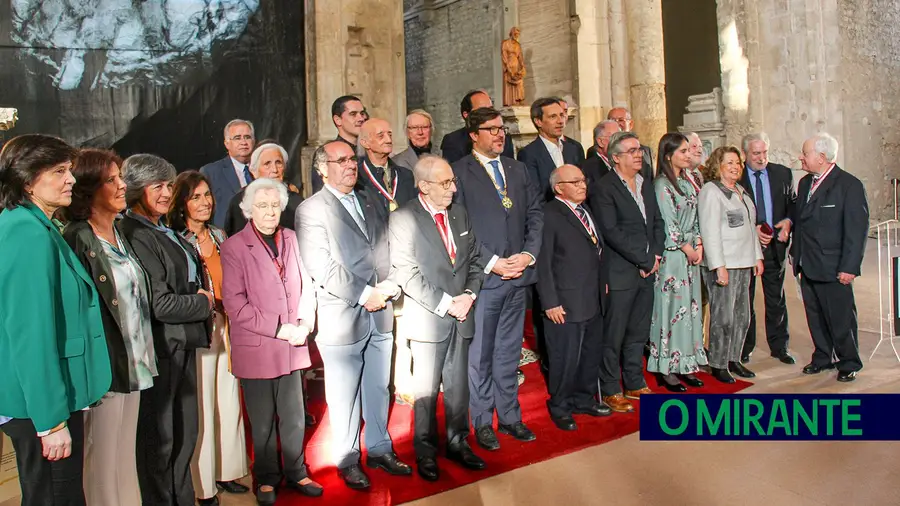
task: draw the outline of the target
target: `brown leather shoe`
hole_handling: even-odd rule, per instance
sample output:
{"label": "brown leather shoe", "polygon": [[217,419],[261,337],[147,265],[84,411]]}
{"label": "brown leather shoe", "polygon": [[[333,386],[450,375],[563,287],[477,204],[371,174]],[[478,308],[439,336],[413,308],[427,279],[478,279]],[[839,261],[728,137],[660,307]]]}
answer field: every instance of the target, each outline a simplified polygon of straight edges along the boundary
{"label": "brown leather shoe", "polygon": [[623,396],[620,392],[610,396],[603,396],[602,400],[612,411],[622,413],[633,412],[635,407],[627,400]]}
{"label": "brown leather shoe", "polygon": [[642,388],[637,390],[624,390],[624,398],[638,400],[642,394],[650,394],[654,393],[646,386]]}

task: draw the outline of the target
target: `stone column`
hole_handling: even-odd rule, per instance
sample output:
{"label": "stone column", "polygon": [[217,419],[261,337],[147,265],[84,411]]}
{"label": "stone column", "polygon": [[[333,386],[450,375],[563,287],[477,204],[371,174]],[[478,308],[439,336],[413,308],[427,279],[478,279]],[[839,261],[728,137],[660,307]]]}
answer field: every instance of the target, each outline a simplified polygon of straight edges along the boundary
{"label": "stone column", "polygon": [[665,74],[661,0],[628,0],[624,2],[631,59],[629,65],[631,111],[635,124],[634,130],[645,145],[655,149],[660,137],[667,132],[667,122],[665,88]]}
{"label": "stone column", "polygon": [[371,116],[388,120],[393,127],[395,152],[405,149],[407,143],[404,125],[406,114],[406,90],[403,13],[403,0],[306,0],[306,38],[308,142],[303,151],[302,176],[305,191],[310,188],[310,161],[312,153],[316,147],[334,138],[337,134],[331,118],[331,104],[337,97],[348,94],[359,96]]}
{"label": "stone column", "polygon": [[574,0],[573,30],[575,34],[575,47],[577,72],[575,81],[579,112],[578,139],[586,148],[594,144],[593,127],[604,118],[611,101],[611,86],[608,8],[606,0]]}

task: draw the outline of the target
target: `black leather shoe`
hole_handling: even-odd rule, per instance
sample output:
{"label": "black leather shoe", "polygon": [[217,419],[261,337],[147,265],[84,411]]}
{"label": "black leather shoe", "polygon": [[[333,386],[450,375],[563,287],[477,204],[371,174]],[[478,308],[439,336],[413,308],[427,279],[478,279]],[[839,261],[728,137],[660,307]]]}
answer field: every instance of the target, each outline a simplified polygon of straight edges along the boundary
{"label": "black leather shoe", "polygon": [[667,389],[668,391],[676,393],[682,393],[687,391],[686,387],[676,380],[676,383],[669,383],[665,375],[657,374],[656,377],[658,386],[661,386]]}
{"label": "black leather shoe", "polygon": [[297,491],[302,494],[309,497],[317,497],[322,496],[324,490],[322,486],[316,482],[311,480],[305,485],[299,482],[287,481],[286,479],[286,485],[287,487]]}
{"label": "black leather shoe", "polygon": [[682,375],[678,375],[680,380],[689,387],[698,388],[702,387],[704,384],[702,381],[692,374],[684,374]]}
{"label": "black leather shoe", "polygon": [[498,424],[498,432],[511,436],[520,441],[527,442],[533,441],[537,438],[532,431],[527,428],[523,422],[519,421],[511,425]]}
{"label": "black leather shoe", "polygon": [[312,427],[316,425],[317,421],[314,415],[311,414],[307,412],[305,415],[305,426],[308,427]]}
{"label": "black leather shoe", "polygon": [[484,470],[487,466],[484,460],[474,453],[468,443],[463,443],[453,448],[448,448],[446,456],[448,459],[457,463],[470,470]]}
{"label": "black leather shoe", "polygon": [[395,453],[390,452],[377,457],[367,457],[366,464],[369,467],[377,469],[379,468],[384,470],[390,474],[398,476],[412,475],[412,468],[398,459]]}
{"label": "black leather shoe", "polygon": [[261,506],[270,506],[275,504],[277,499],[277,493],[274,487],[268,491],[261,491],[262,486],[257,486],[256,492],[257,504]]}
{"label": "black leather shoe", "polygon": [[723,383],[730,384],[734,383],[736,381],[726,369],[711,368],[712,376],[719,381]]}
{"label": "black leather shoe", "polygon": [[730,362],[729,365],[729,371],[735,375],[744,378],[753,378],[757,375],[738,362]]}
{"label": "black leather shoe", "polygon": [[487,425],[476,428],[476,442],[483,448],[490,451],[494,451],[499,449],[500,445],[495,433],[490,425]]}
{"label": "black leather shoe", "polygon": [[796,364],[795,358],[786,350],[782,350],[771,354],[772,357],[776,358],[780,361],[785,364],[790,365]]}
{"label": "black leather shoe", "polygon": [[834,364],[822,365],[817,365],[813,363],[809,363],[802,369],[802,373],[809,375],[817,374],[823,371],[833,369],[835,368]]}
{"label": "black leather shoe", "polygon": [[612,414],[612,410],[604,404],[600,403],[596,403],[589,407],[577,408],[573,409],[573,414],[583,414],[598,417],[609,416]]}
{"label": "black leather shoe", "polygon": [[573,431],[577,429],[577,426],[574,420],[571,416],[555,417],[551,415],[551,419],[556,426],[560,429],[566,431]]}
{"label": "black leather shoe", "polygon": [[197,501],[200,506],[217,506],[219,505],[219,501],[217,496],[213,496],[212,498],[198,499]]}
{"label": "black leather shoe", "polygon": [[845,372],[838,372],[837,381],[842,382],[851,382],[855,380],[857,375],[857,371]]}
{"label": "black leather shoe", "polygon": [[741,355],[740,363],[745,364],[749,363],[751,359],[751,354]]}
{"label": "black leather shoe", "polygon": [[338,474],[349,488],[358,490],[370,488],[370,481],[359,464],[354,464],[345,468],[338,468]]}
{"label": "black leather shoe", "polygon": [[229,481],[225,482],[216,482],[217,487],[228,493],[235,494],[240,494],[247,493],[250,489],[248,487],[236,481]]}
{"label": "black leather shoe", "polygon": [[439,480],[439,469],[436,460],[431,457],[425,457],[421,458],[417,458],[417,471],[420,476],[427,481],[433,482]]}

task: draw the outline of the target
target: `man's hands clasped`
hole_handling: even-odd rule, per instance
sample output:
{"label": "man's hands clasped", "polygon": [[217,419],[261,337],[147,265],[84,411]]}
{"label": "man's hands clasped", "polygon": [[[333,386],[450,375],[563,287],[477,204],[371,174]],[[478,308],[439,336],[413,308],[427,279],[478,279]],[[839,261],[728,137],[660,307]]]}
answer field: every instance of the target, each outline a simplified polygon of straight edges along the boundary
{"label": "man's hands clasped", "polygon": [[499,258],[492,268],[491,272],[500,276],[504,280],[515,279],[522,276],[523,272],[532,263],[532,257],[524,253],[519,253],[506,258]]}

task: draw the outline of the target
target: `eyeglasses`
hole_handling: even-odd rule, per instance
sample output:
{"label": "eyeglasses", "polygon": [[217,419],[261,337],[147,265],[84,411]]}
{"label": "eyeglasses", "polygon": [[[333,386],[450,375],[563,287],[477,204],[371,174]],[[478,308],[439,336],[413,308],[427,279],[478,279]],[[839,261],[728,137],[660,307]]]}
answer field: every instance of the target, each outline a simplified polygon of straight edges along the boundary
{"label": "eyeglasses", "polygon": [[407,129],[411,131],[420,132],[429,131],[431,128],[430,124],[426,126],[408,126]]}
{"label": "eyeglasses", "polygon": [[641,148],[639,147],[637,148],[633,148],[628,150],[621,153],[619,154],[627,154],[630,156],[636,156],[641,153]]}
{"label": "eyeglasses", "polygon": [[261,211],[265,212],[271,209],[271,210],[275,211],[277,210],[281,210],[281,206],[280,202],[276,203],[266,203],[254,204],[254,206]]}
{"label": "eyeglasses", "polygon": [[442,181],[426,181],[432,184],[436,184],[441,186],[445,190],[449,190],[452,184],[458,184],[458,178],[455,177],[450,179]]}
{"label": "eyeglasses", "polygon": [[478,130],[481,131],[489,131],[490,134],[494,136],[498,135],[501,130],[504,134],[508,134],[509,130],[506,126],[501,126],[499,127],[495,126],[490,127],[479,127]]}
{"label": "eyeglasses", "polygon": [[341,166],[348,165],[346,164],[351,163],[356,166],[358,162],[358,156],[352,156],[350,157],[342,157],[335,160],[326,160],[327,163],[333,163],[337,164]]}
{"label": "eyeglasses", "polygon": [[560,184],[571,184],[575,186],[587,186],[587,180],[583,178],[581,179],[572,180],[564,181],[559,181]]}
{"label": "eyeglasses", "polygon": [[235,141],[239,141],[243,140],[247,141],[251,141],[255,138],[254,137],[250,135],[236,135],[232,137],[231,136],[230,140]]}

